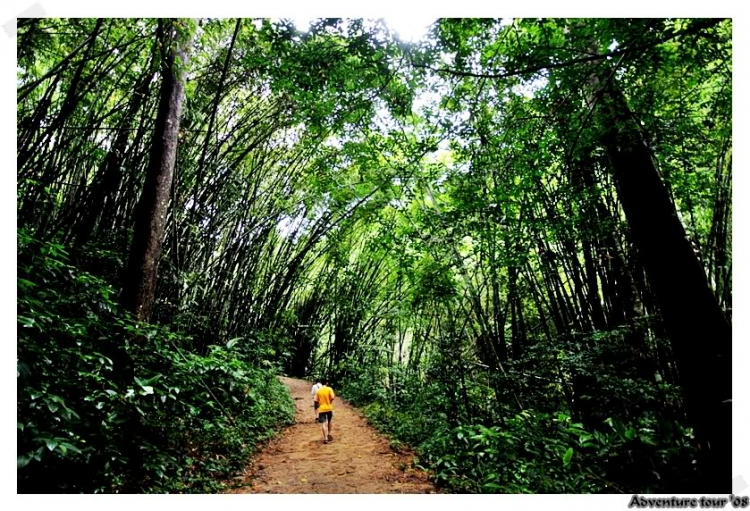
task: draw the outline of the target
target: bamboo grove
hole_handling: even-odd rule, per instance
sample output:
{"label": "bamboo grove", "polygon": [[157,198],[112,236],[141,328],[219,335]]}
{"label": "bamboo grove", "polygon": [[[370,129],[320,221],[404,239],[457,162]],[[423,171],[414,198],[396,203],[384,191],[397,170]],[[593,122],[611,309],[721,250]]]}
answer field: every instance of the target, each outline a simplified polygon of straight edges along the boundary
{"label": "bamboo grove", "polygon": [[[103,449],[51,449],[33,396],[62,345],[29,304],[42,282],[40,257],[54,247],[72,267],[112,287],[109,322],[132,316],[130,334],[111,337],[103,325],[90,342],[70,349],[105,353],[114,394],[143,381],[143,347],[155,336],[173,339],[162,349],[202,360],[230,351],[250,367],[302,377],[326,375],[396,442],[411,443],[436,481],[453,491],[506,492],[560,492],[729,491],[731,461],[732,157],[732,23],[719,19],[439,19],[420,42],[404,44],[383,20],[319,19],[306,29],[284,19],[23,19],[17,25],[17,220],[19,232],[19,481],[65,469],[67,463],[95,463]],[[97,491],[144,490],[156,484],[143,453],[124,436],[116,450],[122,458],[122,487],[108,479]],[[124,417],[141,438],[157,437],[159,400]],[[70,369],[57,393],[73,411],[81,377]],[[218,389],[232,380],[204,380],[223,416],[233,414]],[[55,427],[74,429],[87,418],[78,410]],[[177,477],[176,467],[158,464],[161,478]],[[93,491],[73,483],[63,491]]]}

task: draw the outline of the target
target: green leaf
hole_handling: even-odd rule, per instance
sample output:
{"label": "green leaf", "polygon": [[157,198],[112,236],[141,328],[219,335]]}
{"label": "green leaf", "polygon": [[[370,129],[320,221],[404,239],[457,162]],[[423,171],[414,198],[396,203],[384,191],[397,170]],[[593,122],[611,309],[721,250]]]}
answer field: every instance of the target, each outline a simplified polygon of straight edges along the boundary
{"label": "green leaf", "polygon": [[237,337],[230,340],[226,343],[226,347],[229,349],[231,349],[238,341],[242,339],[242,337]]}
{"label": "green leaf", "polygon": [[18,319],[25,328],[28,328],[34,326],[35,322],[36,321],[32,318],[28,318],[23,316],[18,316]]}
{"label": "green leaf", "polygon": [[568,466],[570,463],[572,459],[573,455],[574,452],[572,447],[570,448],[568,448],[568,449],[563,456],[563,462],[564,466]]}
{"label": "green leaf", "polygon": [[632,427],[631,427],[624,431],[624,436],[626,440],[631,440],[635,438],[636,434],[636,430]]}
{"label": "green leaf", "polygon": [[137,377],[134,377],[135,382],[140,386],[144,387],[145,386],[149,386],[151,385],[158,380],[163,376],[162,374],[158,374],[146,380],[142,380]]}
{"label": "green leaf", "polygon": [[54,451],[55,447],[57,447],[59,443],[56,439],[45,439],[45,443],[47,447],[50,451]]}
{"label": "green leaf", "polygon": [[81,453],[80,449],[69,443],[65,442],[64,442],[60,444],[60,448],[65,454],[66,450],[69,450],[75,453],[81,454]]}

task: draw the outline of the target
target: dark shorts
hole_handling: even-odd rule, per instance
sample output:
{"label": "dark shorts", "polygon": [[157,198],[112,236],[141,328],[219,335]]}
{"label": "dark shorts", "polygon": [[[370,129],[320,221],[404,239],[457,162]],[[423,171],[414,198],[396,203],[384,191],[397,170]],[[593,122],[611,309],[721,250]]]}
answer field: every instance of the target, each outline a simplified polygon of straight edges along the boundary
{"label": "dark shorts", "polygon": [[322,423],[327,421],[331,422],[333,414],[332,410],[327,412],[321,412],[319,413],[318,422]]}

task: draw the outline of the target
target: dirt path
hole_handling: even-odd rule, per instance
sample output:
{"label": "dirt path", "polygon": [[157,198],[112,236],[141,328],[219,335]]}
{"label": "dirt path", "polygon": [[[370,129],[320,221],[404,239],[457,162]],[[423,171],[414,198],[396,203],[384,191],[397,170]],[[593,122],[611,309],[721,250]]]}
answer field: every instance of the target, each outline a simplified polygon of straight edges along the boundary
{"label": "dirt path", "polygon": [[385,438],[373,429],[357,411],[340,398],[335,399],[331,434],[334,440],[328,444],[323,444],[319,425],[315,423],[309,382],[288,378],[281,378],[294,398],[296,407],[296,423],[272,441],[256,458],[232,493],[430,493],[436,491],[424,472],[410,468],[413,454],[394,452]]}

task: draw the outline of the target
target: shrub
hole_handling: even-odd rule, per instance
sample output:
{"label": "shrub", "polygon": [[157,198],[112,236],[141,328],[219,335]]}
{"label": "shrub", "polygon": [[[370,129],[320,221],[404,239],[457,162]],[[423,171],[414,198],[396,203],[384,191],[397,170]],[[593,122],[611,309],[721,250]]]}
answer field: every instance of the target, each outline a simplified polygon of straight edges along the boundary
{"label": "shrub", "polygon": [[190,339],[161,327],[134,323],[117,305],[113,288],[106,281],[70,266],[64,247],[53,243],[40,243],[19,231],[17,389],[18,492],[109,492],[132,491],[161,492],[203,492],[217,487],[219,479],[240,468],[258,443],[272,435],[277,427],[293,420],[294,408],[290,395],[270,370],[253,367],[234,346],[210,346],[205,357],[179,348],[191,345]]}

